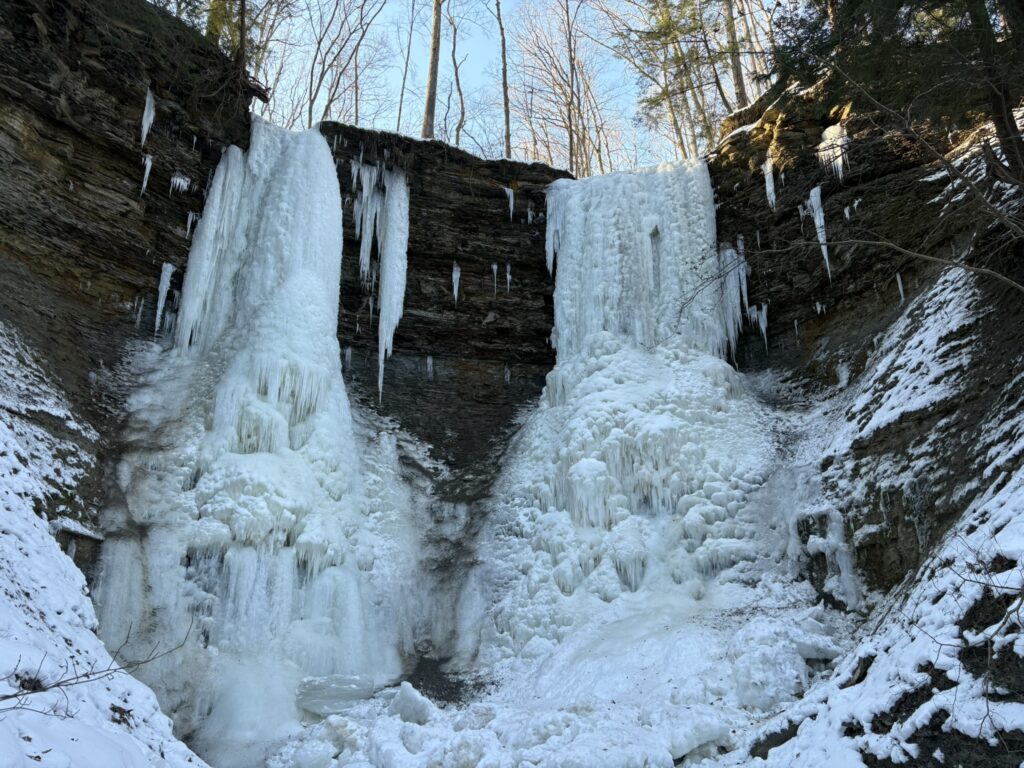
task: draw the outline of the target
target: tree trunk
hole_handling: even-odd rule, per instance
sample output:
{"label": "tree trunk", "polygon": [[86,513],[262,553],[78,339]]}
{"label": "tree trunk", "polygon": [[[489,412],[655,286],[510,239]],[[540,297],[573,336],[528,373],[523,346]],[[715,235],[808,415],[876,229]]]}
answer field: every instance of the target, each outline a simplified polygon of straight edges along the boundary
{"label": "tree trunk", "polygon": [[457,22],[453,14],[450,13],[448,18],[452,36],[451,45],[451,58],[452,62],[454,83],[458,98],[459,114],[454,133],[454,142],[456,147],[460,147],[462,131],[465,123],[465,102],[460,77],[460,66],[457,56],[457,33],[458,31]]}
{"label": "tree trunk", "polygon": [[434,138],[434,129],[437,89],[438,71],[440,47],[443,0],[433,0],[433,8],[431,46],[426,98],[421,134],[422,138],[430,139]]}
{"label": "tree trunk", "polygon": [[511,159],[512,155],[511,147],[510,108],[508,77],[506,35],[501,14],[501,5],[500,0],[495,0],[495,8],[500,40],[501,66],[502,88],[504,119],[504,151],[506,159]]}
{"label": "tree trunk", "polygon": [[566,47],[567,51],[569,72],[569,99],[567,107],[568,167],[570,174],[574,173],[575,148],[574,123],[574,104],[576,88],[576,64],[572,30],[573,26],[569,6],[569,0],[563,0],[563,6],[565,21]]}
{"label": "tree trunk", "polygon": [[724,8],[729,51],[728,51],[738,109],[748,105],[749,100],[746,88],[734,14],[733,0],[725,0]]}
{"label": "tree trunk", "polygon": [[989,110],[1008,169],[1017,182],[1018,186],[1024,186],[1024,141],[1013,114],[1018,99],[1013,98],[1006,72],[999,58],[995,36],[984,0],[968,0],[967,8],[974,30],[981,61],[981,68],[989,98]]}
{"label": "tree trunk", "polygon": [[416,14],[416,0],[411,0],[408,35],[403,68],[397,117],[396,124],[396,132],[401,132],[401,121],[411,54],[411,45]]}

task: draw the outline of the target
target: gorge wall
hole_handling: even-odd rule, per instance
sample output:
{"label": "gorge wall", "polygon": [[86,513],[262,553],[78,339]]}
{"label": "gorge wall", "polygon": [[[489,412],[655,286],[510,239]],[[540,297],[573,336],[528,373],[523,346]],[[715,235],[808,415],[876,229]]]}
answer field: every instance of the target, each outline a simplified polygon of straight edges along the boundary
{"label": "gorge wall", "polygon": [[[925,255],[990,254],[983,262],[1021,279],[1019,249],[1006,251],[975,216],[945,206],[946,179],[922,146],[883,118],[829,105],[821,92],[780,92],[737,116],[709,164],[718,195],[718,235],[723,244],[744,237],[750,305],[767,308],[767,330],[748,324],[735,355],[740,370],[776,372],[765,397],[792,409],[820,407],[846,437],[832,444],[817,467],[829,510],[798,521],[806,572],[828,602],[842,602],[829,586],[836,555],[813,546],[838,519],[882,622],[932,563],[929,559],[975,501],[1020,472],[1024,456],[1004,448],[1024,433],[1020,332],[1024,325],[1024,304],[1011,287],[979,277],[966,286],[949,282],[942,265],[869,242],[916,243]],[[52,520],[65,546],[74,540],[76,561],[87,571],[96,509],[108,491],[103,479],[120,452],[118,424],[131,386],[124,355],[131,342],[153,339],[160,274],[171,265],[170,295],[179,287],[188,257],[190,218],[202,212],[204,190],[226,144],[248,143],[248,98],[231,84],[236,72],[204,39],[140,0],[8,0],[0,10],[0,319],[16,330],[94,433],[75,429],[43,409],[4,407],[6,415],[29,420],[94,457],[73,480],[55,483],[36,511]],[[345,237],[339,333],[350,394],[430,445],[447,471],[431,471],[438,500],[469,504],[486,495],[520,410],[537,399],[555,356],[550,345],[553,281],[544,264],[544,189],[563,173],[540,165],[480,160],[452,147],[328,123],[320,127],[334,151],[344,200]],[[376,316],[358,274],[350,163],[354,159],[403,169],[410,186],[410,238],[404,312],[378,394]],[[840,721],[839,733],[863,753],[869,736],[893,732],[955,686],[943,670],[922,666],[872,717]],[[950,734],[939,707],[911,727],[919,740],[970,760],[1009,765],[1016,737],[997,729],[996,744]],[[1024,698],[1024,666],[1012,651],[993,666],[984,642],[955,653],[981,680],[998,670],[1007,702]],[[975,630],[998,622],[1010,608],[1003,595],[980,588],[964,593],[958,621]],[[842,123],[849,138],[845,176],[840,180],[823,168],[815,152],[825,129]],[[880,653],[856,656],[836,674],[836,699],[884,674]],[[812,219],[799,211],[819,184],[830,246],[830,274],[823,259]],[[776,723],[778,735],[751,744],[759,757],[797,742],[796,715]],[[1010,572],[1017,563],[997,546],[975,558],[989,572]],[[907,387],[924,395],[887,419],[875,419]],[[155,119],[143,146],[139,134],[148,92],[154,97]],[[762,162],[773,159],[776,206],[768,206]],[[452,292],[453,263],[460,269],[458,301]],[[146,155],[153,159],[145,192]]]}
{"label": "gorge wall", "polygon": [[[129,383],[123,364],[128,341],[154,338],[159,283],[165,264],[172,266],[169,303],[182,283],[194,221],[202,212],[205,190],[226,144],[248,145],[248,98],[239,92],[233,67],[205,39],[145,2],[17,0],[2,8],[0,67],[0,212],[0,265],[6,290],[0,295],[0,318],[16,327],[101,437],[90,449],[100,459],[62,504],[60,514],[94,524],[106,457],[116,455],[117,424]],[[549,344],[552,280],[544,264],[544,187],[565,174],[540,165],[483,161],[453,147],[327,123],[321,128],[333,147],[345,200],[345,254],[339,339],[352,350],[347,368],[354,396],[433,445],[450,471],[438,496],[464,502],[485,494],[503,442],[520,406],[537,398],[555,357]],[[383,162],[407,171],[411,190],[409,269],[404,315],[386,371],[383,396],[378,396],[376,378],[376,320],[369,294],[359,283],[350,161]],[[155,115],[144,145],[139,140],[148,90],[153,96]],[[452,267],[457,261],[461,271],[458,303],[452,293]]]}

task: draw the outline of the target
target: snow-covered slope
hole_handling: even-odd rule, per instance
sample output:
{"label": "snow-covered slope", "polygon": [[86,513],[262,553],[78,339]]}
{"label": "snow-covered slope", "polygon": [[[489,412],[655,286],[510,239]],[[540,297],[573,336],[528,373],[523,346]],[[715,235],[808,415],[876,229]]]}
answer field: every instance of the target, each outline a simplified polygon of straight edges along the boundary
{"label": "snow-covered slope", "polygon": [[[22,342],[13,327],[0,323],[0,503],[0,764],[6,768],[33,766],[88,768],[203,765],[171,732],[170,720],[160,712],[154,693],[119,668],[95,634],[97,623],[82,574],[58,546],[45,520],[36,514],[36,507],[60,510],[60,495],[73,493],[76,480],[93,460],[87,448],[97,437],[90,426],[77,420],[57,386],[48,379],[32,351]],[[78,441],[54,436],[45,424],[59,425],[78,436]]]}

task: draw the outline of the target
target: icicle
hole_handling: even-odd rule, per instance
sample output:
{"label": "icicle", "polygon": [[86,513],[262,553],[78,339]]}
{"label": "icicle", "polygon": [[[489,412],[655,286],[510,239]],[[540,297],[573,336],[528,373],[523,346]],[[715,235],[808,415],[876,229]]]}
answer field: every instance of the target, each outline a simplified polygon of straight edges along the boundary
{"label": "icicle", "polygon": [[382,397],[384,366],[385,361],[392,353],[394,333],[403,314],[407,267],[407,249],[409,229],[409,193],[405,174],[398,170],[384,171],[384,181],[386,192],[383,210],[377,221],[380,259],[380,312],[378,326],[378,394]]}
{"label": "icicle", "polygon": [[511,285],[512,279],[511,267],[511,263],[507,261],[506,266],[506,291],[507,295],[510,294]]}
{"label": "icicle", "polygon": [[822,134],[822,139],[817,148],[817,155],[820,164],[827,169],[841,182],[843,181],[845,168],[847,161],[847,147],[851,141],[847,135],[844,126],[838,124],[826,128]]}
{"label": "icicle", "polygon": [[824,313],[826,308],[824,304],[816,301],[814,305],[816,314],[820,316]]}
{"label": "icicle", "polygon": [[190,238],[192,231],[193,227],[199,219],[199,215],[197,212],[189,211],[187,216],[186,239]]}
{"label": "icicle", "polygon": [[859,210],[859,206],[862,200],[862,198],[858,198],[854,200],[853,207],[854,212],[857,212]]}
{"label": "icicle", "polygon": [[147,187],[153,160],[152,155],[147,154],[143,156],[144,174],[140,194],[140,198],[145,192]]}
{"label": "icicle", "polygon": [[776,198],[774,182],[773,162],[769,154],[761,167],[765,180],[766,196],[770,207],[773,211],[776,206]]}
{"label": "icicle", "polygon": [[493,278],[494,288],[494,295],[496,298],[496,285],[498,266],[496,262],[492,262],[491,266]]}
{"label": "icicle", "polygon": [[145,102],[141,125],[141,135],[140,146],[144,146],[149,132],[155,117],[155,102],[151,91],[148,87]]}
{"label": "icicle", "polygon": [[192,183],[190,178],[178,171],[175,171],[172,175],[170,186],[169,194],[177,193],[187,193],[191,189]]}
{"label": "icicle", "polygon": [[896,280],[899,292],[900,298],[900,302],[902,305],[905,301],[905,295],[903,283],[901,275],[898,271],[896,274]]}
{"label": "icicle", "polygon": [[192,145],[192,149],[193,153],[196,150],[197,136],[193,134]]}
{"label": "icicle", "polygon": [[830,283],[832,279],[831,274],[826,236],[825,220],[821,197],[821,185],[815,187],[811,190],[808,202],[808,208],[813,217],[820,246]]}
{"label": "icicle", "polygon": [[532,225],[534,221],[535,215],[532,202],[529,202],[527,212],[527,223]]}
{"label": "icicle", "polygon": [[452,287],[455,304],[457,305],[459,290],[459,286],[461,270],[457,262],[453,262],[452,275]]}
{"label": "icicle", "polygon": [[378,224],[380,212],[384,201],[384,196],[378,188],[381,169],[379,165],[364,164],[354,159],[351,163],[352,169],[352,190],[359,189],[359,194],[354,203],[353,210],[356,238],[360,240],[360,278],[364,287],[370,283],[370,262],[375,228]]}
{"label": "icicle", "polygon": [[514,203],[514,190],[509,187],[503,187],[508,201],[509,209],[509,216],[510,222],[513,221]]}
{"label": "icicle", "polygon": [[758,229],[756,232],[756,244],[759,251],[761,247],[760,233]]}
{"label": "icicle", "polygon": [[163,263],[161,270],[158,292],[158,297],[154,330],[154,335],[159,334],[167,296],[170,285],[171,276],[175,270],[174,266],[168,263]]}
{"label": "icicle", "polygon": [[511,371],[507,363],[504,369],[504,384],[509,385],[511,381]]}
{"label": "icicle", "polygon": [[344,353],[344,367],[347,369],[351,369],[352,359],[352,346],[346,346]]}
{"label": "icicle", "polygon": [[782,186],[784,187],[785,185],[785,173],[784,171],[780,173],[780,181]]}
{"label": "icicle", "polygon": [[433,381],[434,377],[434,371],[433,356],[427,356],[426,361],[426,372],[428,381]]}
{"label": "icicle", "polygon": [[765,345],[766,353],[768,352],[767,331],[767,304],[762,304],[759,310],[756,305],[747,307],[747,318],[749,323],[758,327],[761,333]]}
{"label": "icicle", "polygon": [[796,339],[797,344],[799,347],[799,331],[798,320],[794,318],[793,324],[794,322],[794,332]]}
{"label": "icicle", "polygon": [[135,321],[135,327],[138,328],[140,327],[141,320],[144,309],[145,304],[145,300],[143,298],[141,301],[137,300],[138,304]]}
{"label": "icicle", "polygon": [[847,207],[844,207],[844,216],[845,220],[849,221],[851,216],[851,211],[849,206],[845,206]]}

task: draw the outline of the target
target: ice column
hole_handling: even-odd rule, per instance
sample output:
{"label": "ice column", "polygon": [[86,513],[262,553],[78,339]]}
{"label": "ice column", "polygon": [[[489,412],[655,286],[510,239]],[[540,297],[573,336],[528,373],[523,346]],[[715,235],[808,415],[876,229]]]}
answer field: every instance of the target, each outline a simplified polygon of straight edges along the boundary
{"label": "ice column", "polygon": [[840,124],[827,127],[823,132],[821,141],[817,147],[817,154],[820,164],[831,172],[839,181],[843,180],[847,159],[847,148],[850,143],[845,128]]}
{"label": "ice column", "polygon": [[[732,332],[722,316],[720,306],[724,284],[714,278],[720,267],[715,240],[715,218],[708,171],[703,163],[666,165],[633,173],[611,174],[589,179],[584,183],[560,179],[549,187],[546,239],[549,272],[558,258],[558,273],[555,291],[555,331],[552,337],[560,359],[576,353],[586,338],[603,330],[622,335],[641,345],[651,346],[675,333],[684,333],[697,348],[724,355]],[[738,281],[741,269],[731,272]],[[595,252],[604,256],[595,261]]]}
{"label": "ice column", "polygon": [[776,198],[774,181],[773,162],[770,155],[768,155],[761,167],[765,180],[766,196],[770,207],[773,211],[776,206]]}
{"label": "ice column", "polygon": [[826,233],[825,220],[821,196],[821,185],[815,187],[811,190],[807,206],[814,220],[817,235],[827,272],[830,283],[832,279],[830,267]]}
{"label": "ice column", "polygon": [[144,146],[147,137],[155,117],[155,102],[151,91],[148,87],[146,96],[141,124],[141,131],[140,146]]}
{"label": "ice column", "polygon": [[387,170],[380,164],[366,164],[352,160],[352,177],[353,189],[359,188],[359,194],[354,207],[356,234],[360,239],[360,275],[365,286],[372,288],[371,252],[375,236],[378,245],[380,285],[378,331],[378,390],[382,397],[384,362],[392,353],[394,333],[403,314],[407,264],[407,249],[409,229],[409,192],[405,174],[397,169]]}
{"label": "ice column", "polygon": [[171,278],[175,268],[170,263],[163,263],[160,276],[156,314],[154,330],[154,334],[158,334],[160,329]]}
{"label": "ice column", "polygon": [[[397,617],[405,600],[382,586],[402,577],[404,566],[377,553],[348,403],[337,335],[342,241],[341,198],[331,152],[319,131],[291,134],[254,119],[249,152],[228,148],[211,184],[203,217],[196,226],[183,286],[174,349],[163,358],[151,390],[140,394],[136,428],[159,432],[161,446],[126,455],[116,475],[127,502],[103,513],[108,537],[96,591],[102,636],[113,649],[124,643],[128,626],[134,627],[123,657],[141,658],[154,647],[175,647],[191,627],[183,648],[139,671],[209,763],[228,768],[262,764],[265,745],[298,729],[302,717],[296,693],[331,682],[358,681],[364,688],[391,681],[401,672],[407,625]],[[405,183],[391,178],[383,211],[381,318],[385,343],[401,312],[404,278]]]}
{"label": "ice column", "polygon": [[514,190],[509,187],[503,187],[508,201],[509,209],[509,213],[510,221],[513,221],[514,205]]}

